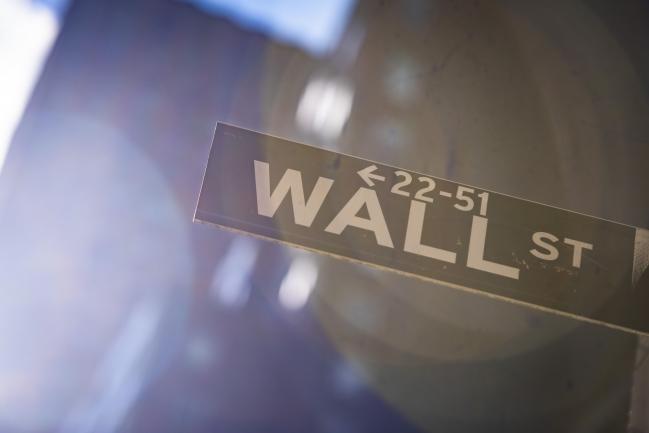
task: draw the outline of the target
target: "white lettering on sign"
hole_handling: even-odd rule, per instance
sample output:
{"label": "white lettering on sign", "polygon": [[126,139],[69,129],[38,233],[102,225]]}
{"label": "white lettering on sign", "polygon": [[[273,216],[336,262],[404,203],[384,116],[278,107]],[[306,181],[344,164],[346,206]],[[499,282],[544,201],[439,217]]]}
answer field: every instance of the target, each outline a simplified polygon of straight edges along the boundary
{"label": "white lettering on sign", "polygon": [[[308,227],[312,224],[334,183],[332,179],[319,177],[308,199],[305,198],[301,172],[293,169],[287,169],[271,194],[269,163],[255,160],[254,164],[258,214],[272,218],[288,194],[290,194],[296,224]],[[367,187],[360,187],[324,229],[328,233],[339,235],[349,226],[372,232],[378,245],[390,248],[395,248],[376,191]],[[418,179],[428,185],[411,200],[405,235],[403,251],[455,265],[458,253],[422,243],[422,237],[427,203],[433,203],[433,198],[422,194],[434,190],[434,180],[424,177]],[[472,217],[466,267],[513,279],[519,279],[520,270],[513,266],[492,261],[485,258],[488,224],[486,213],[488,194],[484,192],[476,195],[481,199],[480,214]],[[551,233],[539,231],[532,234],[532,242],[536,246],[528,251],[535,257],[547,261],[554,261],[559,258],[560,252],[556,245],[560,238]],[[584,250],[593,250],[592,244],[565,237],[562,243],[573,247],[572,266],[580,269]],[[473,196],[475,189],[459,186],[455,196],[459,202],[453,206],[462,211],[469,211],[474,209]],[[385,177],[375,173],[377,169],[375,164],[357,172],[367,185],[374,186],[374,181],[385,181]],[[390,191],[398,195],[408,196],[411,194],[399,188],[410,183],[413,177],[405,171],[396,171],[395,175],[404,179],[393,186]],[[367,208],[368,218],[357,215],[363,208]],[[442,191],[440,195],[444,197],[451,195]]]}
{"label": "white lettering on sign", "polygon": [[[557,242],[559,239],[551,233],[541,232],[537,232],[533,234],[532,240],[537,246],[546,250],[546,252],[540,251],[535,248],[530,250],[531,254],[540,259],[548,261],[552,261],[556,260],[559,256],[559,250],[554,246],[552,244]],[[549,244],[546,240],[553,242]]]}
{"label": "white lettering on sign", "polygon": [[469,249],[467,262],[467,266],[473,268],[514,279],[519,279],[519,269],[514,267],[501,264],[490,261],[484,259],[484,253],[487,233],[488,219],[480,216],[473,216],[469,245]]}
{"label": "white lettering on sign", "polygon": [[[380,245],[393,248],[393,243],[386,224],[384,216],[375,191],[362,186],[345,205],[342,209],[325,229],[328,233],[341,234],[347,226],[351,226],[374,232],[377,243]],[[362,218],[356,215],[365,206],[367,210],[370,218]]]}
{"label": "white lettering on sign", "polygon": [[358,175],[362,178],[367,185],[371,187],[375,185],[374,180],[381,181],[385,181],[385,177],[373,173],[377,170],[377,165],[370,165],[364,169],[357,171]]}
{"label": "white lettering on sign", "polygon": [[593,245],[591,244],[575,240],[568,238],[564,238],[564,243],[570,245],[574,246],[572,265],[574,267],[579,268],[581,267],[582,251],[584,249],[593,250]]}
{"label": "white lettering on sign", "polygon": [[270,188],[269,163],[254,160],[258,214],[269,217],[273,217],[286,195],[290,192],[293,208],[295,224],[310,227],[334,181],[320,176],[310,196],[305,202],[301,172],[293,169],[287,169],[271,195]]}
{"label": "white lettering on sign", "polygon": [[[553,245],[560,240],[558,237],[550,233],[544,232],[535,232],[532,237],[534,244],[546,251],[541,251],[536,248],[530,249],[531,254],[540,259],[548,261],[555,261],[559,256],[559,250]],[[582,260],[582,253],[584,249],[590,250],[594,249],[592,244],[572,239],[565,237],[563,243],[573,247],[572,266],[580,269]]]}
{"label": "white lettering on sign", "polygon": [[412,200],[411,203],[405,239],[404,251],[451,263],[456,263],[456,253],[431,246],[421,244],[421,240],[426,206],[423,202]]}

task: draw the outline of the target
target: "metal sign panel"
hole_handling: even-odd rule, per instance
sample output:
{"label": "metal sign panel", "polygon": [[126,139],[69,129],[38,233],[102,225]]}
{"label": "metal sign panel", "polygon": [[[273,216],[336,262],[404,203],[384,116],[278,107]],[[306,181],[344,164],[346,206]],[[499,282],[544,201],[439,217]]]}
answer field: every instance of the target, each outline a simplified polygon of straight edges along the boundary
{"label": "metal sign panel", "polygon": [[649,238],[648,231],[382,164],[219,123],[216,130],[195,216],[197,220],[376,266],[498,298],[633,332],[649,333],[649,280],[644,272],[647,267]]}

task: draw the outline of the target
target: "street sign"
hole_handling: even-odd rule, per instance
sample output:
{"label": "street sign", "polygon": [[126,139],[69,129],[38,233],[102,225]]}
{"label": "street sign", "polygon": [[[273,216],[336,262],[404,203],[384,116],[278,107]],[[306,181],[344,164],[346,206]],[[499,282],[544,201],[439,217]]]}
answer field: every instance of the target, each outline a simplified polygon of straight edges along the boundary
{"label": "street sign", "polygon": [[473,292],[637,333],[649,333],[649,273],[645,272],[649,261],[649,231],[621,224],[358,158],[219,123],[216,130],[195,216],[196,220],[383,268]]}

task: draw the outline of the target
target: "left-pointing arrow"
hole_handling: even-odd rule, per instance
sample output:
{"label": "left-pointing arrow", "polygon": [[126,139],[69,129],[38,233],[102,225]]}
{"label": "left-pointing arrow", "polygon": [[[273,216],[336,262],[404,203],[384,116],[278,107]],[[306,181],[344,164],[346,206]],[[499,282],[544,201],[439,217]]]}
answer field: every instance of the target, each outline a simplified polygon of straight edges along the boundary
{"label": "left-pointing arrow", "polygon": [[373,173],[377,168],[377,166],[373,164],[357,172],[364,182],[366,182],[369,187],[374,186],[375,183],[371,180],[373,179],[379,181],[385,181],[385,177]]}

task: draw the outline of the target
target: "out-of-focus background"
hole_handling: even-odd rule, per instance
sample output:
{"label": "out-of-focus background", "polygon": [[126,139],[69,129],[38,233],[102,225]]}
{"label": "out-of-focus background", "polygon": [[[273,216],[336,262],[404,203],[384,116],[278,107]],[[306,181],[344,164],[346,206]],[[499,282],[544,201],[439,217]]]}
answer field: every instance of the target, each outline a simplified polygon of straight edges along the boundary
{"label": "out-of-focus background", "polygon": [[192,217],[217,120],[636,226],[649,228],[649,3],[642,1],[579,0],[568,2],[412,0],[320,0],[2,0],[0,8],[0,433],[164,432],[307,432],[312,433],[387,432],[649,432],[649,340],[575,321],[194,224]]}

